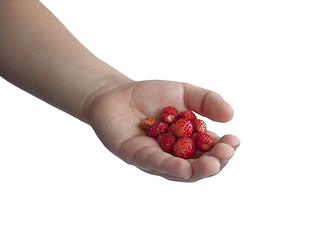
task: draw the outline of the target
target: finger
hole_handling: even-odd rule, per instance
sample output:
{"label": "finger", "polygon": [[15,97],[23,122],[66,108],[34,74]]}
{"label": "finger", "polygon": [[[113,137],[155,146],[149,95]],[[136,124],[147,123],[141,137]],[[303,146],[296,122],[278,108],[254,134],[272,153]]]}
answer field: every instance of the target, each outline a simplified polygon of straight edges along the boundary
{"label": "finger", "polygon": [[212,91],[197,87],[187,83],[183,83],[184,87],[185,95],[184,101],[186,108],[194,111],[201,115],[209,118],[214,121],[221,122],[226,122],[230,120],[233,116],[233,110],[231,106],[225,101],[223,99],[220,95]]}
{"label": "finger", "polygon": [[193,176],[187,179],[184,179],[180,178],[170,175],[161,173],[154,171],[148,171],[141,169],[142,170],[149,174],[161,177],[171,181],[182,182],[186,183],[195,182],[200,180],[203,178],[197,178],[193,177]]}
{"label": "finger", "polygon": [[220,138],[217,142],[220,143],[225,143],[231,146],[236,150],[239,146],[240,145],[240,141],[239,138],[233,135],[227,134],[229,135],[226,135]]}
{"label": "finger", "polygon": [[228,160],[234,155],[234,151],[233,147],[225,143],[216,143],[213,148],[210,152],[206,153],[207,155],[212,156],[219,160],[220,161],[224,160]]}
{"label": "finger", "polygon": [[[222,137],[219,142],[216,144],[215,145],[212,150],[208,153],[210,156],[214,156],[216,158],[220,161],[220,170],[222,170],[227,164],[229,160],[233,157],[235,150],[232,146],[226,143],[220,141],[223,141]],[[227,139],[226,137],[225,139]]]}
{"label": "finger", "polygon": [[[206,155],[199,156],[199,159],[191,159],[187,160],[191,163],[193,170],[193,174],[189,179],[184,179],[165,173],[159,172],[152,170],[148,171],[143,169],[141,169],[153,175],[156,175],[172,181],[187,182],[195,182],[208,177],[213,176],[220,172],[220,171],[226,164],[222,163],[226,160],[228,161],[233,155],[234,149],[229,144],[218,142],[216,146]],[[229,139],[224,136],[224,139]],[[222,137],[220,141],[223,141]]]}
{"label": "finger", "polygon": [[142,169],[149,171],[155,171],[162,174],[167,174],[178,178],[185,179],[189,179],[192,174],[192,169],[190,163],[184,159],[175,157],[169,154],[158,148],[154,147],[143,147],[137,151],[134,157],[134,161],[136,166]]}
{"label": "finger", "polygon": [[213,148],[210,152],[202,153],[198,154],[198,159],[191,159],[189,160],[192,165],[193,169],[193,177],[198,178],[203,178],[215,175],[222,169],[225,167],[229,160],[234,154],[234,148],[231,146],[225,143],[216,143]]}
{"label": "finger", "polygon": [[118,156],[126,162],[132,165],[134,165],[144,170],[150,171],[154,170],[160,173],[168,174],[176,177],[185,179],[189,178],[192,174],[192,169],[190,163],[184,159],[175,157],[170,154],[163,151],[160,147],[158,143],[152,138],[148,138],[142,135],[138,135],[124,140],[121,146],[116,154]]}
{"label": "finger", "polygon": [[[229,145],[232,146],[235,152],[240,145],[240,141],[238,137],[229,134],[222,137],[216,142],[219,143],[224,143]],[[221,170],[228,164],[229,160],[230,159],[225,159],[221,160]]]}
{"label": "finger", "polygon": [[206,178],[217,174],[220,170],[220,161],[216,158],[214,156],[202,155],[200,158],[196,159],[189,159],[190,164],[191,162],[193,173],[192,178],[199,179]]}

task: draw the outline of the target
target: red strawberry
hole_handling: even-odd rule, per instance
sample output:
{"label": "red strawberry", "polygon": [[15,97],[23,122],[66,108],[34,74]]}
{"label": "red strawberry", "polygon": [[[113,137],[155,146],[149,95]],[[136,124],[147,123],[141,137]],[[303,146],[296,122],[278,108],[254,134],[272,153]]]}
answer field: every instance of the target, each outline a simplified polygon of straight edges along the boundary
{"label": "red strawberry", "polygon": [[149,117],[145,118],[145,119],[141,121],[140,126],[141,129],[145,130],[145,128],[149,125],[156,123],[156,120],[155,119],[151,117]]}
{"label": "red strawberry", "polygon": [[155,137],[161,134],[162,133],[163,133],[167,130],[168,126],[166,123],[162,122],[158,122],[147,126],[145,129],[146,135],[150,137]]}
{"label": "red strawberry", "polygon": [[170,124],[167,130],[167,133],[174,133],[173,129],[173,125],[175,124],[171,124],[171,126]]}
{"label": "red strawberry", "polygon": [[172,133],[164,133],[160,135],[156,138],[156,140],[159,144],[162,150],[169,153],[173,152],[173,147],[176,141],[176,136]]}
{"label": "red strawberry", "polygon": [[180,119],[175,122],[175,123],[171,125],[171,131],[179,138],[183,138],[183,137],[187,138],[188,137],[192,134],[193,130],[193,127],[190,121],[186,119]]}
{"label": "red strawberry", "polygon": [[190,110],[186,110],[186,111],[181,112],[179,116],[179,118],[185,118],[189,120],[191,120],[196,119],[196,115],[191,111]]}
{"label": "red strawberry", "polygon": [[167,123],[170,124],[176,121],[178,117],[178,111],[174,108],[169,106],[164,108],[163,108],[161,112],[161,119],[162,121]]}
{"label": "red strawberry", "polygon": [[199,133],[195,141],[195,142],[197,149],[203,152],[205,152],[209,151],[213,148],[214,144],[213,139],[210,135],[203,133]]}
{"label": "red strawberry", "polygon": [[200,133],[192,133],[189,138],[195,141],[196,141],[196,139],[199,134]]}
{"label": "red strawberry", "polygon": [[188,138],[182,138],[178,139],[173,148],[175,156],[186,159],[194,156],[196,150],[194,141],[192,139]]}
{"label": "red strawberry", "polygon": [[205,133],[207,130],[206,125],[204,121],[200,119],[195,119],[191,121],[194,129],[194,132],[199,133]]}

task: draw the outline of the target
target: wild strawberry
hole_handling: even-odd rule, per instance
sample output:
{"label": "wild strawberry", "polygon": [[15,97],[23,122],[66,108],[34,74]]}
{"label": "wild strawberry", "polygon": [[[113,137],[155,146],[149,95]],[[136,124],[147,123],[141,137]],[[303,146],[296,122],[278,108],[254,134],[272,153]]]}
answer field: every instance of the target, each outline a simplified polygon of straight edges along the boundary
{"label": "wild strawberry", "polygon": [[185,118],[189,120],[191,120],[196,119],[196,115],[191,111],[190,110],[186,110],[186,111],[181,112],[179,116],[179,118]]}
{"label": "wild strawberry", "polygon": [[190,122],[192,123],[194,130],[194,132],[199,133],[205,133],[207,130],[206,125],[204,121],[200,119],[195,119]]}
{"label": "wild strawberry", "polygon": [[173,124],[169,125],[169,126],[167,130],[167,133],[174,133],[173,129],[174,125],[173,127],[174,124]]}
{"label": "wild strawberry", "polygon": [[189,138],[195,141],[196,141],[196,139],[199,134],[200,133],[192,133]]}
{"label": "wild strawberry", "polygon": [[197,149],[203,152],[205,152],[209,151],[213,148],[214,144],[213,139],[210,135],[203,133],[199,133],[195,141],[195,142]]}
{"label": "wild strawberry", "polygon": [[141,121],[140,126],[141,129],[145,130],[145,128],[149,125],[156,123],[156,120],[155,119],[151,117],[149,117],[145,118],[145,119]]}
{"label": "wild strawberry", "polygon": [[179,139],[178,139],[173,148],[175,156],[186,159],[190,158],[194,156],[196,150],[194,141],[192,139],[188,138],[181,138]]}
{"label": "wild strawberry", "polygon": [[162,121],[167,123],[170,124],[176,121],[178,117],[178,111],[174,108],[169,106],[164,108],[163,108],[161,112],[161,119]]}
{"label": "wild strawberry", "polygon": [[168,126],[166,123],[162,122],[158,122],[147,126],[145,129],[146,135],[150,137],[155,137],[161,134],[162,133],[163,133],[167,130]]}
{"label": "wild strawberry", "polygon": [[187,138],[188,137],[192,134],[193,130],[193,127],[190,121],[186,119],[180,119],[175,122],[175,123],[171,125],[171,129],[175,135],[179,138],[183,138],[183,137]]}
{"label": "wild strawberry", "polygon": [[171,153],[173,152],[173,147],[176,141],[176,136],[172,133],[162,133],[164,134],[160,134],[156,139],[156,140],[159,144],[162,150],[166,152]]}

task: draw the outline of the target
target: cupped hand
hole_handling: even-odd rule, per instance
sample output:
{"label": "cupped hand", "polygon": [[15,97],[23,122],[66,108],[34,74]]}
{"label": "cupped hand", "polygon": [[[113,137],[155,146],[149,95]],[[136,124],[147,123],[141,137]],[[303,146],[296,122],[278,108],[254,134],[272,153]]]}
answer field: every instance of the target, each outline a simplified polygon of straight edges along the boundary
{"label": "cupped hand", "polygon": [[214,121],[223,122],[229,121],[233,115],[233,110],[229,104],[223,100],[221,96],[214,92],[185,83],[168,81],[152,80],[148,81],[132,81],[102,92],[96,96],[90,105],[88,117],[90,124],[106,148],[127,163],[131,164],[148,173],[161,176],[169,180],[193,182],[219,173],[233,155],[235,150],[240,144],[239,139],[232,135],[226,135],[222,137],[218,137],[214,132],[208,132],[213,137],[215,144],[211,151],[186,160],[162,151],[155,139],[146,136],[144,131],[139,126],[140,122],[149,115],[160,121],[161,109],[167,106],[173,106],[180,112],[188,109]]}

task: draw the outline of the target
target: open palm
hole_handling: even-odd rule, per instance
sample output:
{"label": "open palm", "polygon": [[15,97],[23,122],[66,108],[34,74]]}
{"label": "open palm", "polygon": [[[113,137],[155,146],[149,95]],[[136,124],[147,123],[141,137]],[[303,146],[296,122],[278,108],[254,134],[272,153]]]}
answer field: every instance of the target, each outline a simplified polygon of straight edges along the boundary
{"label": "open palm", "polygon": [[175,157],[167,153],[162,151],[157,142],[152,138],[147,137],[144,132],[138,127],[141,120],[148,116],[151,116],[158,120],[161,109],[167,106],[173,106],[180,112],[188,109],[192,110],[205,117],[207,117],[214,121],[224,122],[228,121],[232,118],[233,112],[232,108],[217,94],[211,91],[196,87],[189,84],[177,82],[150,80],[152,81],[131,82],[115,88],[100,95],[93,101],[89,117],[91,125],[102,142],[110,151],[126,162],[133,165],[146,172],[164,177],[171,180],[184,181],[196,181],[216,174],[226,165],[226,161],[232,157],[239,144],[238,138],[232,135],[227,135],[221,138],[212,132],[208,133],[214,138],[215,144],[214,148],[209,152],[188,160]]}

